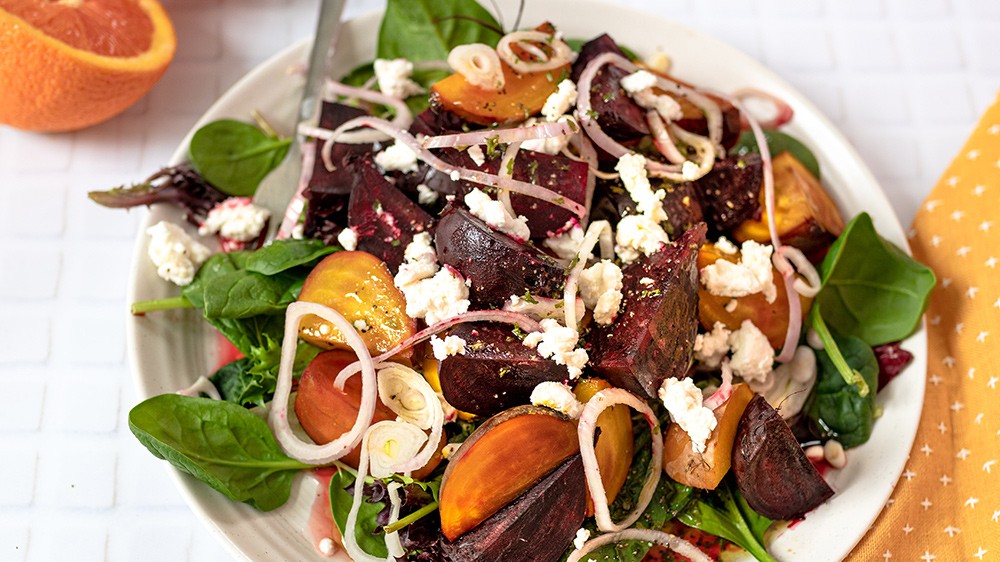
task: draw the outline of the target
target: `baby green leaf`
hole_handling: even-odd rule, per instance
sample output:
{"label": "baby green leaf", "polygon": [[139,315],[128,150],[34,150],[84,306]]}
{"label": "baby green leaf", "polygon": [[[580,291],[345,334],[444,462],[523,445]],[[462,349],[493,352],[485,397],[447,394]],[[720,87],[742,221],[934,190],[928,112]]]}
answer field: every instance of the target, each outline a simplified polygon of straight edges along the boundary
{"label": "baby green leaf", "polygon": [[849,369],[863,378],[863,387],[869,392],[861,392],[858,385],[847,382],[826,349],[817,351],[818,376],[814,392],[805,410],[823,436],[837,439],[846,448],[856,447],[867,441],[871,435],[876,411],[876,389],[878,385],[878,363],[871,347],[859,338],[847,336],[833,336],[836,351],[846,363]]}
{"label": "baby green leaf", "polygon": [[494,47],[502,36],[500,26],[489,12],[474,0],[389,0],[379,33],[377,57],[387,59],[406,58],[412,61],[445,60],[453,47],[471,43],[484,43]]}
{"label": "baby green leaf", "polygon": [[878,235],[868,214],[862,212],[850,222],[830,249],[822,264],[821,270],[823,284],[815,302],[821,308],[823,320],[839,334],[857,337],[872,346],[905,339],[915,328],[924,310],[936,280],[933,272]]}
{"label": "baby green leaf", "polygon": [[289,148],[292,139],[271,137],[253,125],[231,119],[212,121],[198,129],[192,137],[189,148],[191,161],[196,170],[211,184],[228,195],[237,196],[252,196],[264,177],[280,164]]}
{"label": "baby green leaf", "polygon": [[[385,508],[385,502],[377,502],[371,503],[363,500],[360,505],[355,532],[355,537],[359,546],[370,555],[385,558],[388,553],[382,533],[375,534],[379,527],[376,516]],[[345,531],[348,517],[353,498],[352,492],[348,492],[346,488],[353,485],[355,476],[341,470],[333,474],[330,483],[329,494],[333,518],[342,535]]]}
{"label": "baby green leaf", "polygon": [[246,409],[228,402],[170,394],[151,397],[134,407],[129,414],[129,427],[138,440],[157,457],[166,460],[178,469],[195,477],[233,500],[246,503],[262,511],[268,511],[283,505],[288,499],[293,479],[297,471],[311,467],[288,457],[280,449],[265,422]]}

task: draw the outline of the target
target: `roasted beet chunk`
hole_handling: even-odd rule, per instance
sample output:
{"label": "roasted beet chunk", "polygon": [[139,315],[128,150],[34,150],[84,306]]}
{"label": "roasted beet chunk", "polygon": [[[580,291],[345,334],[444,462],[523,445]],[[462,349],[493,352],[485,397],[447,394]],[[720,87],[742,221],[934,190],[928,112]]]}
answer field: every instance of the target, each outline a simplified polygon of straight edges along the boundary
{"label": "roasted beet chunk", "polygon": [[347,221],[358,237],[357,249],[373,254],[383,260],[391,271],[395,272],[403,260],[405,249],[416,233],[431,230],[433,226],[433,218],[383,177],[372,161],[369,155],[355,162],[351,169],[360,183],[352,190]]}
{"label": "roasted beet chunk", "polygon": [[468,323],[459,325],[450,333],[466,341],[466,353],[448,357],[440,363],[439,372],[442,392],[447,402],[459,410],[482,416],[490,416],[517,405],[528,404],[531,392],[538,383],[545,381],[561,381],[567,377],[566,368],[540,356],[531,348],[525,347],[510,325],[491,323]]}
{"label": "roasted beet chunk", "polygon": [[628,58],[624,52],[608,34],[603,34],[586,43],[582,46],[578,56],[572,67],[571,74],[571,78],[574,82],[578,82],[581,74],[589,62],[601,54],[610,52],[626,58]]}
{"label": "roasted beet chunk", "polygon": [[[372,151],[372,144],[349,144],[335,143],[332,148],[331,157],[333,169],[328,169],[322,157],[323,140],[315,141],[315,159],[306,192],[306,198],[320,206],[341,195],[349,194],[353,183],[352,175],[348,170],[350,163],[361,156]],[[369,115],[364,110],[342,104],[325,102],[321,105],[320,127],[331,130],[354,118]]]}
{"label": "roasted beet chunk", "polygon": [[673,185],[665,181],[661,187],[666,191],[666,196],[663,201],[663,207],[667,215],[667,230],[672,238],[704,221],[703,211],[696,194],[694,186],[688,183]]}
{"label": "roasted beet chunk", "polygon": [[443,213],[436,228],[435,243],[441,263],[453,267],[471,282],[470,300],[474,308],[500,307],[511,295],[522,295],[527,291],[540,296],[555,296],[564,281],[565,272],[562,266],[536,248],[516,241],[505,234],[495,231],[484,222],[463,208],[451,206]]}
{"label": "roasted beet chunk", "polygon": [[756,395],[749,403],[740,420],[732,452],[732,468],[739,490],[753,510],[769,519],[784,520],[798,519],[817,507],[833,495],[833,491],[805,455],[788,426],[777,411],[761,395]]}
{"label": "roasted beet chunk", "polygon": [[648,257],[643,257],[624,268],[622,312],[611,326],[596,326],[587,337],[593,348],[589,354],[593,368],[615,386],[653,398],[664,380],[670,377],[683,377],[690,367],[697,323],[698,286],[696,260],[699,248],[705,241],[705,226],[701,224],[684,233],[679,239]]}
{"label": "roasted beet chunk", "polygon": [[[540,185],[558,193],[565,198],[585,205],[586,190],[589,168],[587,163],[573,160],[562,155],[553,155],[523,150],[518,152],[515,162],[513,177],[518,180]],[[511,194],[511,205],[516,214],[526,216],[532,238],[542,238],[560,230],[575,214],[561,207],[526,195]]]}
{"label": "roasted beet chunk", "polygon": [[753,153],[745,155],[730,157],[716,163],[712,171],[694,183],[694,189],[698,196],[705,219],[713,233],[725,233],[733,229],[748,219],[758,217],[761,210],[759,197],[762,186],[762,160],[758,154]]}
{"label": "roasted beet chunk", "polygon": [[463,132],[463,128],[465,124],[461,118],[454,113],[444,109],[439,109],[435,110],[428,108],[417,115],[410,127],[409,130],[413,135],[422,134],[428,136],[435,136],[447,134]]}
{"label": "roasted beet chunk", "polygon": [[533,562],[546,562],[561,559],[584,520],[586,511],[586,487],[581,456],[577,452],[520,496],[471,530],[451,541],[444,541],[442,545],[448,559],[457,562],[485,560]]}
{"label": "roasted beet chunk", "polygon": [[616,66],[606,65],[596,73],[590,88],[592,109],[597,115],[597,120],[603,131],[616,140],[623,141],[635,140],[649,133],[645,110],[635,103],[620,85],[620,80],[630,73]]}
{"label": "roasted beet chunk", "polygon": [[913,354],[901,348],[901,342],[893,342],[886,344],[880,345],[873,348],[879,366],[878,389],[880,391],[904,369],[913,359]]}

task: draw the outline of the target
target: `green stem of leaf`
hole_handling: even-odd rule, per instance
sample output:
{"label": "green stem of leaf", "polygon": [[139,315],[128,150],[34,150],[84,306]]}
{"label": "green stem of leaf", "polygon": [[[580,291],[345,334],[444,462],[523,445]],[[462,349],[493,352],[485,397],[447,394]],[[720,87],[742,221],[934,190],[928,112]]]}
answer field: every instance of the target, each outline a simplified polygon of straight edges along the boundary
{"label": "green stem of leaf", "polygon": [[180,296],[168,298],[158,299],[137,302],[132,304],[130,310],[132,315],[140,315],[150,312],[168,310],[194,308],[191,302],[183,297]]}
{"label": "green stem of leaf", "polygon": [[438,510],[438,502],[431,502],[412,513],[400,519],[394,523],[385,526],[383,529],[386,533],[390,533],[398,531],[404,528],[426,516]]}
{"label": "green stem of leaf", "polygon": [[256,125],[269,137],[273,139],[279,139],[280,135],[258,110],[255,109],[251,111],[251,115]]}
{"label": "green stem of leaf", "polygon": [[824,345],[824,350],[847,384],[857,385],[859,395],[863,397],[867,396],[870,390],[861,373],[849,366],[821,315],[819,304],[814,304],[810,316],[810,323]]}

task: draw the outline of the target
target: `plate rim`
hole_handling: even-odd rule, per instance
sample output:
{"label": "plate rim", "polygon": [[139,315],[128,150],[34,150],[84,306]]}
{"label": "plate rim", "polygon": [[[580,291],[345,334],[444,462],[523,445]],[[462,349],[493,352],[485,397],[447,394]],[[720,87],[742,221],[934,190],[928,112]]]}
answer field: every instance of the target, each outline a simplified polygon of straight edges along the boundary
{"label": "plate rim", "polygon": [[[732,45],[687,24],[657,14],[622,6],[610,5],[600,0],[588,0],[576,3],[564,0],[563,3],[615,9],[625,21],[644,18],[651,22],[645,25],[664,24],[683,31],[701,42],[707,42],[739,56],[752,72],[780,86],[787,101],[804,112],[814,123],[808,128],[819,127],[821,133],[834,141],[834,150],[849,158],[853,174],[859,175],[862,181],[877,188],[874,193],[867,193],[868,201],[888,210],[888,214],[879,214],[878,219],[882,232],[889,226],[892,236],[886,236],[910,254],[903,228],[883,189],[857,150],[837,127],[804,95],[767,66]],[[305,37],[287,46],[257,65],[226,90],[201,116],[180,142],[169,162],[174,165],[186,159],[188,143],[194,132],[204,123],[226,113],[225,108],[246,95],[248,90],[279,65],[305,60],[312,37]],[[919,406],[908,411],[912,422],[903,427],[902,441],[908,444],[905,455],[901,455],[888,471],[894,475],[888,485],[877,490],[867,490],[866,495],[878,494],[882,504],[889,499],[902,474],[907,459],[914,443],[922,412],[926,385],[927,340],[924,319],[918,330],[904,341],[908,346],[917,348],[914,361],[903,374],[909,373],[909,399],[919,402]],[[241,559],[252,559],[208,511],[208,507],[215,501],[234,503],[168,464],[163,464],[189,507],[219,537],[227,551]],[[142,352],[138,336],[139,318],[129,315],[126,322],[126,336],[129,364],[139,401],[155,395],[143,371]],[[147,260],[145,229],[165,213],[156,205],[142,220],[135,240],[127,292],[131,303],[141,299],[140,269]],[[879,508],[867,521],[865,530],[845,543],[850,543],[844,554],[848,553],[862,540],[882,512]],[[384,10],[372,10],[351,18],[352,24],[365,26],[369,20],[379,21]],[[825,146],[822,151],[814,149],[821,161],[830,157]],[[892,384],[883,391],[893,393]],[[295,488],[303,488],[302,483],[297,483]]]}

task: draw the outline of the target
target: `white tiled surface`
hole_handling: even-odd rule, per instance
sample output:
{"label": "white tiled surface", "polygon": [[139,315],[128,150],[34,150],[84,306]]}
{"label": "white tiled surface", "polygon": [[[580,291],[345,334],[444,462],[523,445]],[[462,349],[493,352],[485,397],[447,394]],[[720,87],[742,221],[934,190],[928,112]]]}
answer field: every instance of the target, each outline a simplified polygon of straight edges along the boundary
{"label": "white tiled surface", "polygon": [[[150,95],[117,119],[82,132],[58,135],[29,134],[0,127],[0,388],[5,398],[0,409],[0,561],[198,561],[231,559],[182,502],[163,468],[129,434],[124,419],[135,398],[125,357],[124,296],[132,241],[142,214],[107,211],[88,202],[85,191],[138,180],[165,163],[179,140],[209,104],[242,74],[278,50],[311,32],[317,0],[163,0],[178,27],[179,47],[175,63]],[[909,223],[918,205],[1000,87],[1000,0],[618,0],[623,4],[676,19],[713,34],[762,60],[811,98],[855,144],[885,188],[904,224]],[[377,6],[378,0],[352,0],[347,12],[357,14]]]}

